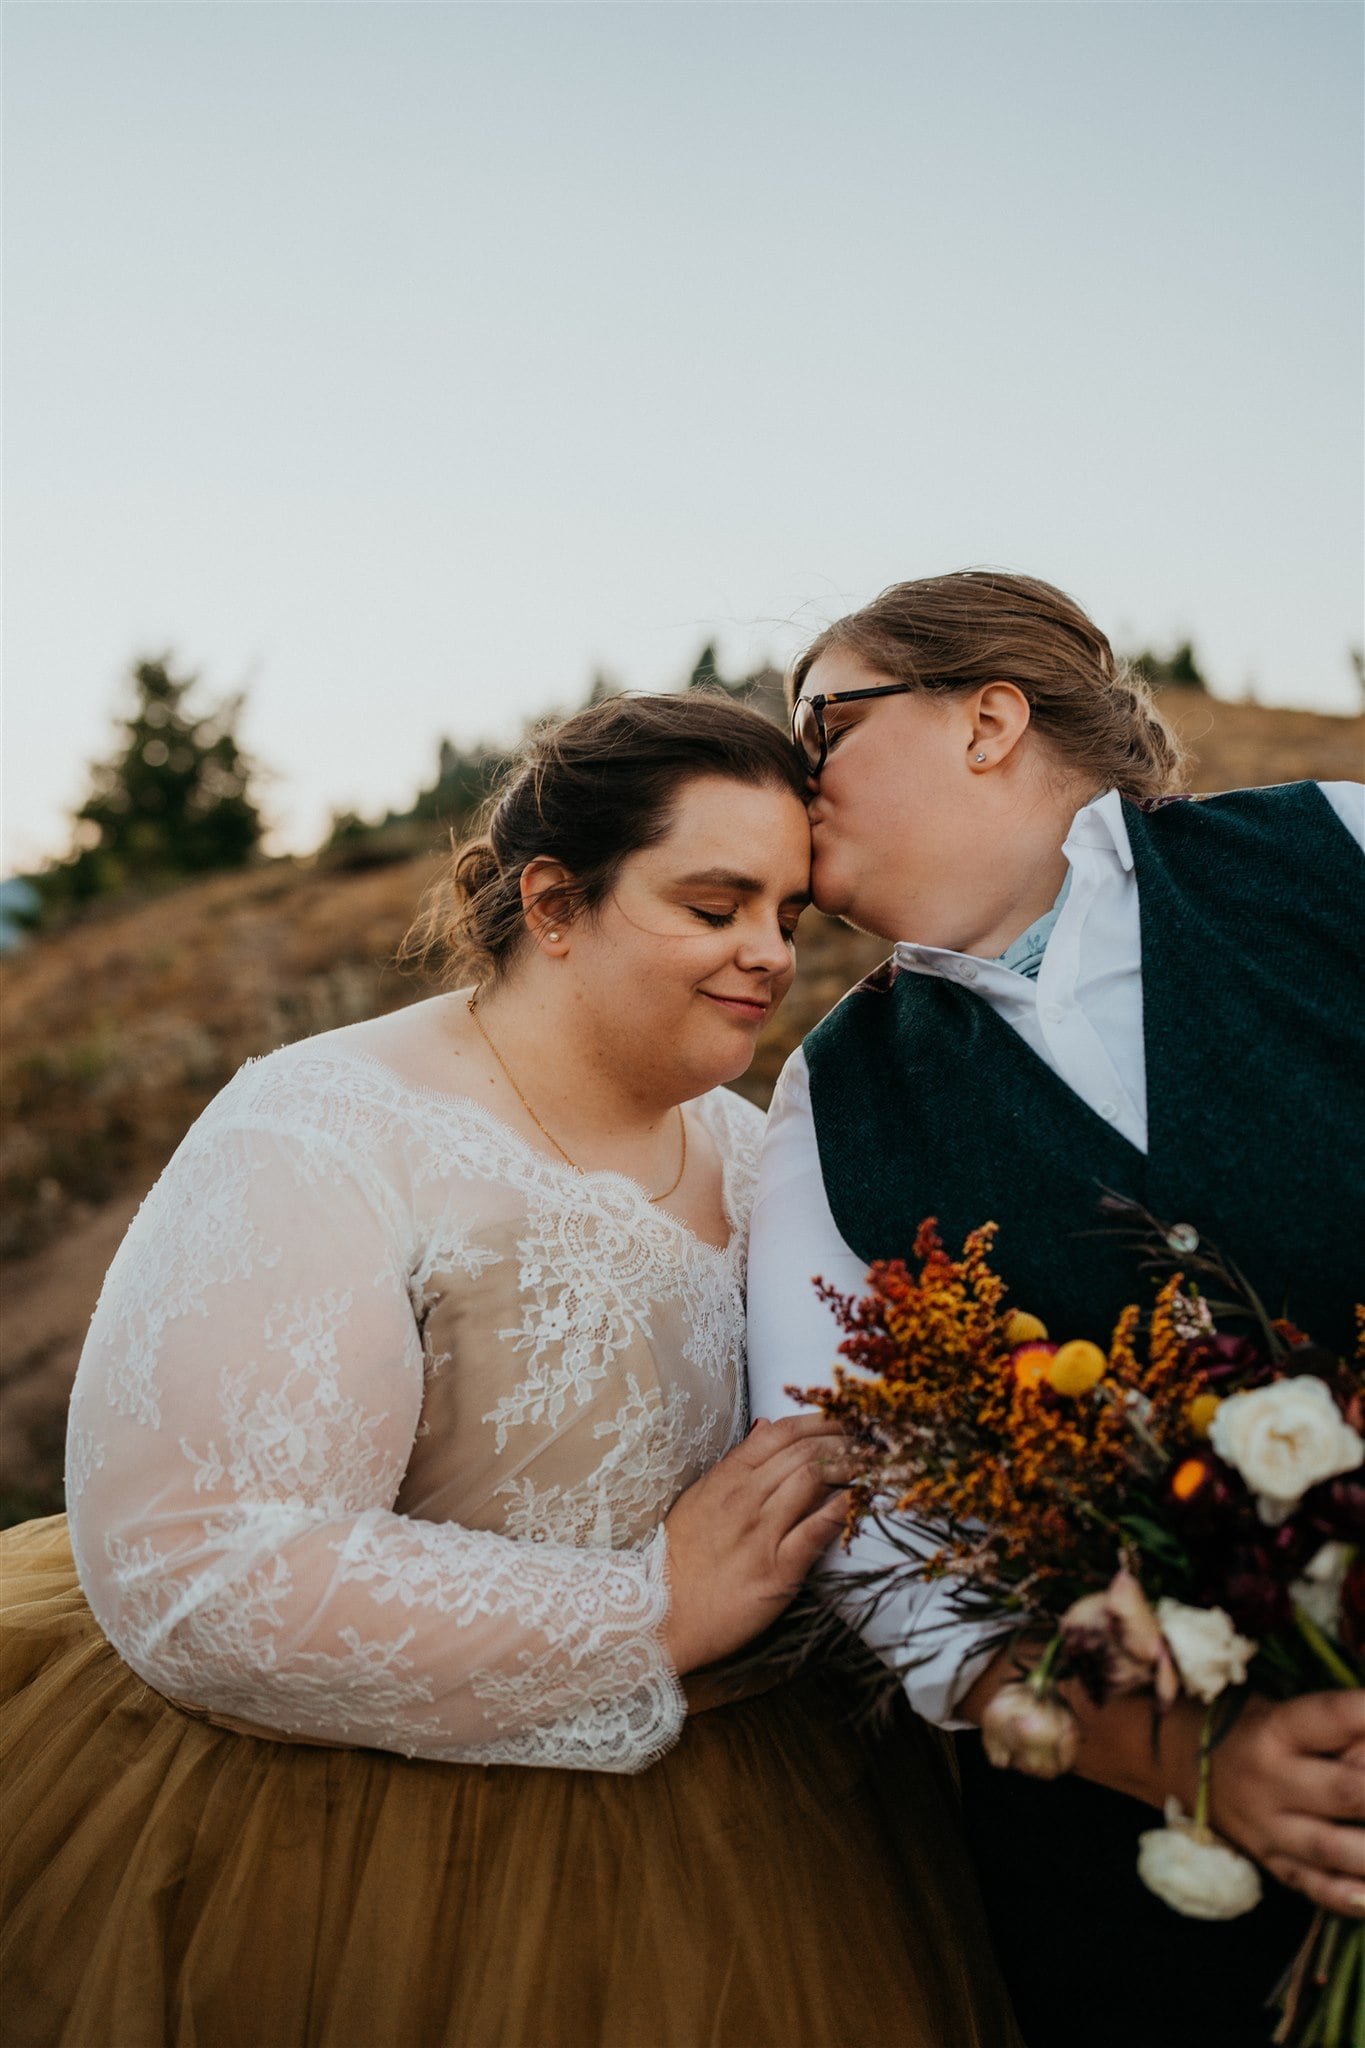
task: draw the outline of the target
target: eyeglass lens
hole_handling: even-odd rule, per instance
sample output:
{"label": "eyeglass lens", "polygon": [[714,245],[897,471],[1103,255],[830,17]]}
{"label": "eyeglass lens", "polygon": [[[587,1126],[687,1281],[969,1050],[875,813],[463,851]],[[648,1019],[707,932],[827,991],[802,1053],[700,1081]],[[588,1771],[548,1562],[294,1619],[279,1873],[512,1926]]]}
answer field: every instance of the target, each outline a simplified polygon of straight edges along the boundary
{"label": "eyeglass lens", "polygon": [[823,750],[823,743],[818,716],[814,706],[808,698],[799,698],[795,707],[792,730],[794,742],[812,773],[819,765]]}

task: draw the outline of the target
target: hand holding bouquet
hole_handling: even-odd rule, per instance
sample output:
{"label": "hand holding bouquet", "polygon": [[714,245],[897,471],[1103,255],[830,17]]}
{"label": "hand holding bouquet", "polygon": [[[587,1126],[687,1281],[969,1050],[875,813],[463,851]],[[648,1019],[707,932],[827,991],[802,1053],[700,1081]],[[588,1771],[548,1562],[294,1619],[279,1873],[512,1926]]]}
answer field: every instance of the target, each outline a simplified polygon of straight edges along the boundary
{"label": "hand holding bouquet", "polygon": [[[1168,1803],[1165,1824],[1141,1836],[1139,1876],[1176,1911],[1202,1918],[1228,1918],[1253,1908],[1262,1893],[1257,1866],[1209,1828],[1210,1765],[1219,1741],[1249,1695],[1284,1700],[1365,1681],[1365,1373],[1264,1312],[1246,1284],[1185,1224],[1167,1229],[1143,1218],[1146,1246],[1169,1271],[1148,1313],[1130,1305],[1102,1345],[1086,1335],[1057,1342],[1034,1316],[1006,1305],[1004,1284],[990,1265],[995,1226],[974,1230],[955,1261],[928,1219],[915,1242],[916,1272],[899,1260],[874,1264],[861,1300],[820,1287],[845,1332],[834,1385],[797,1395],[839,1422],[856,1451],[845,1540],[870,1519],[895,1543],[905,1562],[863,1580],[871,1606],[904,1578],[947,1578],[953,1615],[984,1623],[992,1641],[1034,1646],[1036,1661],[991,1701],[981,1727],[990,1761],[1048,1778],[1070,1769],[1078,1753],[1080,1726],[1060,1687],[1075,1681],[1097,1705],[1118,1694],[1144,1695],[1160,1715],[1184,1695],[1205,1709],[1199,1792],[1192,1816]],[[1365,1925],[1321,1912],[1283,1987],[1281,2040],[1310,2048],[1365,2048]],[[936,1532],[938,1549],[924,1558],[924,1530]]]}

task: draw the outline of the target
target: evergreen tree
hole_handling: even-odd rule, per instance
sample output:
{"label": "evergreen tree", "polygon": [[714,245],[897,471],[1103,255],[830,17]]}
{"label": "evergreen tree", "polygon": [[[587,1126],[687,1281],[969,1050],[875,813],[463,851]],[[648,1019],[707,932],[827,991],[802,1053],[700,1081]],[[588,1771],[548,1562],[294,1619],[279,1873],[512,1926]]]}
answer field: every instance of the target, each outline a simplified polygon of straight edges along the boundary
{"label": "evergreen tree", "polygon": [[1199,666],[1192,643],[1187,639],[1176,646],[1170,654],[1163,656],[1150,649],[1144,649],[1130,657],[1133,666],[1141,670],[1155,690],[1170,684],[1207,691],[1207,679]]}
{"label": "evergreen tree", "polygon": [[688,680],[688,689],[715,688],[719,683],[723,687],[717,665],[715,644],[708,642],[702,650]]}
{"label": "evergreen tree", "polygon": [[114,757],[93,767],[91,793],[75,816],[80,850],[63,868],[70,893],[78,898],[100,894],[129,882],[205,873],[245,866],[258,849],[264,827],[249,788],[255,768],[240,749],[235,732],[245,698],[240,693],[200,713],[190,703],[198,678],[174,675],[167,659],[138,662],[132,673],[135,704],[120,724],[121,742]]}

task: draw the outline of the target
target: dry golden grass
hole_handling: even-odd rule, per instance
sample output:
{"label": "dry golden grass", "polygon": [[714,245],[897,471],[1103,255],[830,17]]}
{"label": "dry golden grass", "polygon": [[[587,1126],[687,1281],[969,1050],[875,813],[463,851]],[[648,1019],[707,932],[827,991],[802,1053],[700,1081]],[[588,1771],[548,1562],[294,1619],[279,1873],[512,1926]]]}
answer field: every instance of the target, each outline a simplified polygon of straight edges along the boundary
{"label": "dry golden grass", "polygon": [[[246,1058],[293,1040],[412,1001],[430,989],[392,968],[393,954],[438,863],[435,854],[348,873],[288,860],[186,886],[151,903],[108,907],[0,964],[0,1000],[6,1022],[0,1060],[0,1240],[21,1336],[9,1344],[0,1391],[23,1384],[22,1421],[0,1419],[0,1445],[14,1464],[9,1497],[19,1513],[60,1504],[60,1416],[79,1344],[109,1252],[108,1226],[153,1179],[194,1117]],[[1193,691],[1168,690],[1161,701],[1195,755],[1194,787],[1207,790],[1294,779],[1359,778],[1365,758],[1365,720],[1226,704]],[[811,915],[803,922],[798,981],[783,1010],[764,1036],[741,1091],[763,1105],[792,1045],[885,950],[875,942]]]}
{"label": "dry golden grass", "polygon": [[[283,860],[243,875],[215,877],[138,906],[107,908],[0,965],[5,1032],[0,1074],[0,1256],[17,1256],[47,1241],[83,1207],[109,1199],[162,1164],[193,1117],[246,1058],[289,1041],[399,1005],[429,991],[389,964],[421,894],[437,870],[435,854],[349,873]],[[1161,701],[1195,755],[1194,787],[1211,790],[1264,781],[1358,776],[1365,753],[1365,720],[1226,704],[1193,690],[1168,690]],[[762,1105],[789,1049],[878,956],[877,943],[810,916],[803,926],[797,987],[764,1038],[742,1090]]]}

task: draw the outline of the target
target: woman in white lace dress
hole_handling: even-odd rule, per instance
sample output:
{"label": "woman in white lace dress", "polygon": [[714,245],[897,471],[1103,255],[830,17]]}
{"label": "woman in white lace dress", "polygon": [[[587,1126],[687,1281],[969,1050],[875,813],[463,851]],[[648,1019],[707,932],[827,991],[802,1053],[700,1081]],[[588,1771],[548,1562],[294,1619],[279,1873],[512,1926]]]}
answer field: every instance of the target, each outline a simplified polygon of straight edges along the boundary
{"label": "woman in white lace dress", "polygon": [[809,860],[800,771],[773,727],[717,699],[634,699],[598,707],[537,741],[427,922],[430,942],[476,963],[479,984],[252,1060],[204,1111],[142,1207],[109,1272],[77,1375],[68,1435],[68,1513],[5,1538],[3,1957],[9,2048],[508,2048],[1001,2047],[1010,2034],[945,1786],[925,1739],[857,1730],[838,1680],[820,1675],[736,1697],[713,1669],[779,1615],[840,1518],[828,1437],[815,1419],[746,1428],[742,1356],[744,1243],[762,1118],[727,1089],[788,982]]}

